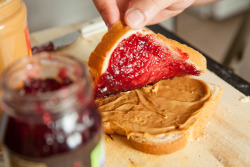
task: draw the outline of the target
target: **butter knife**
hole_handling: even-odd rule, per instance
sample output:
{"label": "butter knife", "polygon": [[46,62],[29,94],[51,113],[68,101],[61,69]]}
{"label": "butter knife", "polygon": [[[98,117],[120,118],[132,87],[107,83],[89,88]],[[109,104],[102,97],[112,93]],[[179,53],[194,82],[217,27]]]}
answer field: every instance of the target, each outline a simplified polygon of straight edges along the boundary
{"label": "butter knife", "polygon": [[45,51],[54,51],[73,43],[73,41],[74,43],[79,36],[85,37],[84,38],[94,34],[102,31],[107,30],[107,28],[101,17],[97,17],[99,18],[92,19],[81,25],[81,29],[79,29],[77,30],[62,36],[47,42],[43,43],[43,44],[32,47],[32,52],[33,54],[38,53]]}

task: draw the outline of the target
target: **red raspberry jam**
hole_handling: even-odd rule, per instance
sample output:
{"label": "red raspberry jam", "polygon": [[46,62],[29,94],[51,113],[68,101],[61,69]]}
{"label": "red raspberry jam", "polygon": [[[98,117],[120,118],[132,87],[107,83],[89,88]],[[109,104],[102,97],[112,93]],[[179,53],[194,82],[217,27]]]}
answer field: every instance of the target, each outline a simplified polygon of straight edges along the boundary
{"label": "red raspberry jam", "polygon": [[52,78],[43,79],[39,79],[31,78],[27,80],[24,81],[24,87],[19,90],[18,90],[20,94],[28,94],[37,95],[41,93],[53,91],[63,88],[71,84],[72,82],[70,78],[66,77],[65,78],[61,78],[61,82],[58,81]]}
{"label": "red raspberry jam", "polygon": [[40,46],[36,46],[32,48],[32,54],[35,54],[43,52],[50,52],[55,50],[55,48],[53,42],[48,42],[50,43]]}
{"label": "red raspberry jam", "polygon": [[99,79],[95,89],[95,98],[99,98],[111,95],[118,93],[122,91],[126,91],[130,90],[147,85],[147,84],[154,83],[162,79],[170,79],[176,76],[180,76],[188,74],[194,75],[198,75],[201,73],[194,66],[186,62],[189,57],[187,53],[182,52],[179,48],[175,48],[175,50],[179,55],[175,55],[166,47],[161,46],[155,39],[154,35],[143,35],[139,33],[134,34],[120,42],[117,47],[112,54],[110,60],[109,65],[105,73]]}

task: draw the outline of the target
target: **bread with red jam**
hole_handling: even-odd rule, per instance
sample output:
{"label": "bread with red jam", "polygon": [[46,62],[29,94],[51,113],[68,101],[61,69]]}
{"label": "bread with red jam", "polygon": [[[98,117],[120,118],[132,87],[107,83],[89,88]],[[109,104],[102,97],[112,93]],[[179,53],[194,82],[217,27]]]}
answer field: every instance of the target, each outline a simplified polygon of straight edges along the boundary
{"label": "bread with red jam", "polygon": [[151,30],[133,30],[123,24],[120,22],[115,23],[103,37],[101,41],[90,55],[88,63],[90,73],[93,77],[95,88],[95,97],[98,98],[104,97],[118,93],[135,89],[139,87],[142,87],[148,84],[154,83],[162,79],[174,78],[174,76],[193,75],[198,75],[206,70],[206,59],[197,51],[176,41],[169,39],[162,35],[153,33]]}

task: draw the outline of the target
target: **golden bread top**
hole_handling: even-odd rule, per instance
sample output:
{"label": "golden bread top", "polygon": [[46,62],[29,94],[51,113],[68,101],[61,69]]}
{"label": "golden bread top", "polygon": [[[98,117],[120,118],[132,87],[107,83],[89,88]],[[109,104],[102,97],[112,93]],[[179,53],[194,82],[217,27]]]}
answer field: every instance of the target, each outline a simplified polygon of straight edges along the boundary
{"label": "golden bread top", "polygon": [[201,112],[202,107],[206,101],[210,98],[211,94],[208,85],[202,81],[187,77],[176,77],[171,80],[162,80],[153,85],[149,85],[145,87],[127,92],[123,92],[117,95],[95,100],[102,117],[103,123],[108,122],[124,130],[125,134],[128,137],[132,135],[144,138],[154,138],[158,136],[167,135],[180,132],[181,131],[186,130],[194,123]]}

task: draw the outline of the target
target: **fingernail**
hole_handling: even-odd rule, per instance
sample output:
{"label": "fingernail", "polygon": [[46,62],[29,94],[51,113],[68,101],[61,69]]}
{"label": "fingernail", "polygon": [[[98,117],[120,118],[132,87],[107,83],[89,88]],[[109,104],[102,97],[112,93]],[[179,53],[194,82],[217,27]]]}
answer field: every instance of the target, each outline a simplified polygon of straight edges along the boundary
{"label": "fingernail", "polygon": [[105,23],[109,30],[112,26],[113,25],[107,22],[105,22]]}
{"label": "fingernail", "polygon": [[133,28],[138,28],[143,26],[140,26],[144,23],[145,19],[145,17],[140,10],[133,9],[129,10],[126,14],[126,21],[129,26]]}

